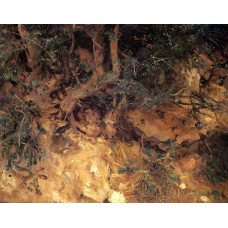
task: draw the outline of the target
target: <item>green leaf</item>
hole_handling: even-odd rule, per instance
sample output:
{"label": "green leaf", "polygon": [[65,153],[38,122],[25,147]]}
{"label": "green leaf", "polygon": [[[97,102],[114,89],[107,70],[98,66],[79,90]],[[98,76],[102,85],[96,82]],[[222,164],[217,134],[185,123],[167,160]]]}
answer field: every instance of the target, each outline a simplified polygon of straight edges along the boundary
{"label": "green leaf", "polygon": [[171,173],[173,174],[169,174],[169,178],[175,181],[179,181],[180,180],[179,176],[175,175],[177,174]]}
{"label": "green leaf", "polygon": [[125,173],[126,169],[122,168],[121,167],[118,171],[119,174],[121,174]]}

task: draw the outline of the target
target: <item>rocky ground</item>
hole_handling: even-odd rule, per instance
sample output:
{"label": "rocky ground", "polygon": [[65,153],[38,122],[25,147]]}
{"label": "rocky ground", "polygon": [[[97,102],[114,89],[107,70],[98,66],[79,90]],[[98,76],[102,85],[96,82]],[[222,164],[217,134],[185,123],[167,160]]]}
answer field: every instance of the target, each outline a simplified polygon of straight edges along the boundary
{"label": "rocky ground", "polygon": [[[175,77],[170,76],[178,89],[170,94],[172,102],[154,105],[151,110],[147,110],[142,102],[140,106],[126,110],[120,114],[120,109],[126,102],[124,97],[118,102],[104,98],[103,104],[96,101],[83,100],[76,105],[70,97],[73,90],[69,88],[63,89],[61,83],[63,75],[57,74],[39,78],[38,84],[25,93],[22,85],[30,85],[36,76],[32,73],[21,72],[17,86],[9,82],[5,83],[0,92],[0,96],[2,108],[0,113],[3,118],[12,118],[9,110],[12,104],[15,115],[20,115],[19,127],[16,132],[17,139],[16,144],[20,147],[24,143],[20,156],[26,159],[21,161],[15,153],[15,145],[9,145],[3,140],[0,145],[0,149],[10,155],[10,159],[5,159],[4,154],[0,159],[0,202],[9,202],[130,202],[227,202],[228,193],[227,176],[228,161],[227,157],[228,149],[228,78],[227,55],[219,50],[215,50],[211,55],[202,54],[198,53],[197,58],[189,60],[188,64],[176,63],[175,71]],[[30,142],[25,144],[23,140],[26,128],[30,136]],[[105,111],[102,105],[112,102],[114,108]],[[27,114],[27,109],[37,112],[31,120]],[[33,164],[27,164],[32,158]],[[66,113],[63,117],[62,109]],[[74,110],[68,113],[67,109]],[[10,98],[6,97],[11,94]]]}

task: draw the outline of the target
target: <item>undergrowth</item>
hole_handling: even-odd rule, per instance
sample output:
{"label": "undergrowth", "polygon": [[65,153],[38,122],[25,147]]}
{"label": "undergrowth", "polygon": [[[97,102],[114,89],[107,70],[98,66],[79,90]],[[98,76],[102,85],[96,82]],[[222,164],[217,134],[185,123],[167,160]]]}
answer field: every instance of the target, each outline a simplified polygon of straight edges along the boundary
{"label": "undergrowth", "polygon": [[21,171],[25,171],[32,175],[30,167],[37,164],[37,162],[43,159],[44,155],[43,151],[39,148],[37,140],[38,135],[34,135],[34,134],[31,128],[31,124],[34,115],[37,115],[37,111],[28,104],[21,101],[19,97],[10,95],[0,99],[1,106],[4,107],[4,111],[0,112],[1,115],[0,120],[0,137],[1,145],[0,149],[1,155],[7,161],[6,166],[7,170],[10,170],[14,168]]}
{"label": "undergrowth", "polygon": [[172,163],[172,158],[166,153],[162,153],[157,151],[153,148],[148,148],[144,151],[147,157],[144,159],[144,163],[143,167],[147,167],[147,172],[141,178],[136,189],[136,198],[141,202],[161,202],[171,195],[176,193],[177,187],[180,182],[180,178],[175,172],[175,168]]}

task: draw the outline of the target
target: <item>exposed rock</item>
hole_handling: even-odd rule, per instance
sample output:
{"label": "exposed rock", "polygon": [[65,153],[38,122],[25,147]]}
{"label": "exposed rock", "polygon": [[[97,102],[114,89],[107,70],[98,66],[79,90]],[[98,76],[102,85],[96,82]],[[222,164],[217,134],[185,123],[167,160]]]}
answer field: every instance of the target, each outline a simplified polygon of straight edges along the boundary
{"label": "exposed rock", "polygon": [[205,89],[205,95],[212,99],[213,100],[217,102],[220,102],[226,100],[226,95],[225,97],[226,89],[222,86],[220,86],[216,84],[212,83],[210,83],[210,89],[209,87],[206,91]]}
{"label": "exposed rock", "polygon": [[187,188],[186,187],[185,183],[182,182],[179,186],[179,188],[183,190]]}
{"label": "exposed rock", "polygon": [[186,75],[185,79],[187,80],[189,86],[188,87],[190,88],[191,92],[199,92],[200,86],[200,76],[197,68],[193,68],[191,69],[186,71]]}
{"label": "exposed rock", "polygon": [[[50,139],[52,135],[48,133],[40,136],[39,143],[45,149],[46,153],[45,159],[39,162],[37,166],[32,166],[32,171],[35,175],[31,176],[24,172],[24,173],[13,168],[13,172],[5,171],[0,174],[0,201],[7,202],[103,202],[107,199],[111,202],[115,203],[120,202],[127,202],[129,192],[129,188],[123,187],[121,183],[127,186],[131,185],[132,192],[130,198],[134,193],[135,186],[131,184],[138,179],[127,175],[118,174],[119,167],[124,167],[129,158],[135,161],[134,165],[139,166],[142,161],[142,156],[139,145],[135,142],[130,148],[127,143],[117,142],[111,147],[109,143],[102,138],[98,138],[95,142],[91,141],[84,134],[78,133],[76,134],[73,129],[68,129],[66,137],[71,141],[76,142],[68,148],[66,153],[56,153],[56,148],[60,142],[56,142],[56,146],[50,144]],[[112,184],[115,177],[121,177],[121,180],[116,187]],[[45,129],[51,129],[51,121],[46,120]],[[6,168],[2,167],[3,171]]]}
{"label": "exposed rock", "polygon": [[208,203],[210,201],[208,197],[206,196],[201,196],[200,198],[201,202]]}
{"label": "exposed rock", "polygon": [[[195,92],[199,92],[200,86],[200,76],[199,69],[195,67],[190,68],[183,64],[177,61],[175,65],[174,66],[175,73],[175,77],[173,77],[173,81],[174,81],[176,87],[183,90],[184,87],[189,93]],[[189,60],[189,64],[192,65],[191,60]],[[204,75],[204,70],[203,73]]]}
{"label": "exposed rock", "polygon": [[203,66],[199,68],[198,69],[200,76],[204,78],[205,80],[209,80],[211,74],[213,62],[205,55],[204,54],[200,54],[199,56],[200,60],[204,61],[203,62]]}
{"label": "exposed rock", "polygon": [[203,76],[203,77],[205,80],[209,80],[211,75],[211,72],[206,72]]}
{"label": "exposed rock", "polygon": [[[123,41],[134,41],[129,50],[119,50],[125,47],[119,41],[119,25],[116,24],[112,34],[111,27],[102,25],[69,26],[59,29],[70,32],[71,42],[70,49],[62,48],[54,50],[57,46],[62,47],[59,42],[43,46],[47,37],[42,31],[33,32],[33,27],[18,25],[20,39],[13,34],[12,42],[6,44],[0,79],[1,88],[0,137],[0,202],[50,202],[54,203],[73,202],[109,202],[114,203],[137,202],[202,202],[227,201],[228,190],[226,179],[226,156],[228,125],[228,70],[227,65],[228,47],[216,38],[209,40],[224,50],[206,50],[204,45],[193,48],[188,45],[175,48],[183,42],[171,34],[177,29],[165,30],[165,38],[173,37],[162,57],[156,47],[164,46],[159,39],[151,44],[149,29],[145,27],[145,34],[138,34],[137,29],[134,25],[124,36],[125,25],[121,30]],[[149,111],[143,110],[144,105],[154,107]],[[70,45],[65,35],[61,41]],[[192,36],[193,40],[200,41],[202,37]],[[59,34],[58,29],[54,29],[50,34]],[[87,46],[82,40],[90,41]],[[51,61],[42,61],[50,57]],[[184,33],[189,34],[184,26]],[[3,34],[11,35],[3,30]],[[137,49],[132,47],[138,43]],[[151,57],[151,50],[155,52]],[[204,50],[204,54],[198,52]]]}
{"label": "exposed rock", "polygon": [[87,109],[87,110],[84,111],[84,110],[80,113],[79,114],[79,121],[75,120],[75,118],[72,113],[70,117],[72,126],[73,126],[79,129],[90,137],[96,137],[100,135],[102,131],[100,127],[100,116],[96,111],[91,109]]}
{"label": "exposed rock", "polygon": [[195,167],[196,169],[197,162],[195,158],[189,157],[185,157],[180,160],[180,164],[183,169],[183,170],[188,171],[192,171]]}
{"label": "exposed rock", "polygon": [[208,69],[212,69],[213,62],[205,55],[204,54],[200,54],[199,56],[201,60],[203,60],[206,65]]}
{"label": "exposed rock", "polygon": [[[188,112],[185,109],[175,105],[171,105],[167,106],[159,106],[154,110],[150,112],[143,112],[139,110],[132,111],[127,113],[126,118],[131,123],[137,128],[148,138],[152,137],[157,139],[161,141],[166,141],[170,139],[175,139],[178,144],[182,143],[184,141],[195,141],[199,139],[199,130],[195,126],[195,121],[190,118],[185,118],[188,116]],[[143,124],[141,120],[144,120]]]}
{"label": "exposed rock", "polygon": [[109,139],[110,139],[115,135],[117,131],[116,130],[116,126],[115,126],[117,122],[119,117],[119,113],[117,111],[111,110],[105,115],[104,120],[104,122],[106,126],[105,127],[105,131],[107,132],[105,132],[108,138]]}
{"label": "exposed rock", "polygon": [[124,197],[123,193],[118,192],[114,191],[112,191],[109,201],[113,203],[125,203],[126,201],[125,197]]}

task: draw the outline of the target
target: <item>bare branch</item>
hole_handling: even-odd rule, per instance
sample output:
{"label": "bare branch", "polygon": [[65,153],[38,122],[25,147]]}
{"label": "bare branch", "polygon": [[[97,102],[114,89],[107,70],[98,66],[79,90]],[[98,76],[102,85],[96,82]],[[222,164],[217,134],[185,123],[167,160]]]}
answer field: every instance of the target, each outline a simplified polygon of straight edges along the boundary
{"label": "bare branch", "polygon": [[76,25],[73,25],[71,29],[72,30],[71,35],[71,40],[72,38],[71,45],[71,46],[68,53],[69,57],[73,52],[75,47],[75,34],[74,34],[76,27]]}
{"label": "bare branch", "polygon": [[119,29],[119,25],[115,25],[115,27],[113,31],[114,33],[114,38],[110,40],[110,48],[112,64],[112,70],[117,76],[118,78],[120,74],[120,66],[118,56],[118,39]]}
{"label": "bare branch", "polygon": [[20,25],[18,25],[18,30],[20,35],[22,39],[22,40],[26,40],[29,42],[25,45],[26,51],[27,59],[29,67],[35,71],[39,71],[38,62],[41,51],[41,47],[36,41],[37,38],[35,36],[33,39],[29,39],[29,34],[26,30],[24,26]]}
{"label": "bare branch", "polygon": [[103,51],[104,47],[103,49],[104,44],[103,43],[103,39],[104,25],[96,25],[96,30],[93,37],[93,50],[94,60],[96,71],[98,76],[101,76],[105,74],[104,68],[103,65],[104,58]]}

